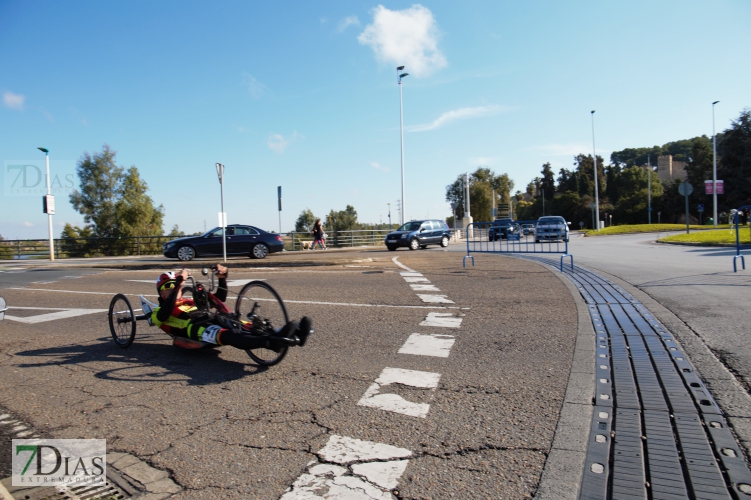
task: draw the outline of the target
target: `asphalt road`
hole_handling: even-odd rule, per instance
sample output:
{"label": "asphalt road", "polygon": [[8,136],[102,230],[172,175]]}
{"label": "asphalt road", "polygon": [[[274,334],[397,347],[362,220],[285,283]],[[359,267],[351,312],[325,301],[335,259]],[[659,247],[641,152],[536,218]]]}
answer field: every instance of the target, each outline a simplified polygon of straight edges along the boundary
{"label": "asphalt road", "polygon": [[[534,495],[552,443],[571,368],[578,325],[577,311],[569,289],[544,265],[496,255],[464,269],[459,254],[436,249],[425,251],[319,253],[313,263],[309,255],[284,255],[267,263],[298,263],[296,267],[260,268],[247,259],[232,261],[230,301],[244,280],[265,279],[279,291],[293,317],[312,316],[316,330],[305,347],[293,349],[280,365],[267,369],[256,367],[244,352],[229,347],[196,351],[177,349],[161,331],[139,323],[135,344],[120,350],[110,339],[105,312],[114,293],[125,293],[136,303],[138,294],[154,295],[155,270],[89,270],[56,274],[39,272],[0,273],[1,292],[12,308],[0,327],[0,404],[45,436],[60,438],[106,438],[109,450],[130,453],[167,472],[184,490],[174,498],[280,498],[294,485],[293,494],[304,490],[305,478],[337,476],[336,464],[351,466],[342,482],[357,485],[363,478],[400,498],[524,498]],[[346,460],[333,456],[344,448],[357,456]],[[443,297],[444,302],[426,302],[422,296]],[[414,275],[392,261],[392,257],[421,276]]]}

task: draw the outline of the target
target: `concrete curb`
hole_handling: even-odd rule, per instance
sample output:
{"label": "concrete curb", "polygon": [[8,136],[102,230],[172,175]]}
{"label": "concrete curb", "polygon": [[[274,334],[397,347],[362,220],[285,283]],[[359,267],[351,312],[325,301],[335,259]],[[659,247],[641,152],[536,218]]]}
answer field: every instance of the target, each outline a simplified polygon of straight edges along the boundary
{"label": "concrete curb", "polygon": [[596,336],[588,308],[575,285],[565,276],[558,272],[554,272],[569,290],[576,304],[578,320],[578,328],[572,365],[564,400],[560,413],[551,449],[545,463],[535,498],[547,500],[574,500],[578,499],[584,468],[594,406],[592,404],[595,386],[595,366]]}

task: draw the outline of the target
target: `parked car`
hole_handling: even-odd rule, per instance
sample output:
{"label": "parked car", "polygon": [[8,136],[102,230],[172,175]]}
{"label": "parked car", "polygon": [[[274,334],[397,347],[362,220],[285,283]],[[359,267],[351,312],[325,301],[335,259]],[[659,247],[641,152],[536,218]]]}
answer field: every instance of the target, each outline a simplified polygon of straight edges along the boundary
{"label": "parked car", "polygon": [[406,223],[396,230],[386,235],[385,243],[389,251],[393,251],[400,247],[407,247],[411,250],[416,250],[419,248],[425,248],[432,243],[444,247],[448,247],[451,235],[448,225],[443,220],[415,220]]}
{"label": "parked car", "polygon": [[513,232],[516,228],[516,226],[511,218],[500,218],[493,221],[488,229],[488,237],[489,241],[495,241],[501,239],[507,239],[508,233]]}
{"label": "parked car", "polygon": [[[283,251],[284,245],[280,235],[267,232],[253,226],[239,225],[227,225],[226,230],[226,255],[247,255],[251,258],[264,259],[268,254]],[[170,258],[177,258],[183,261],[189,261],[197,257],[223,256],[223,247],[222,228],[217,227],[199,236],[194,236],[179,238],[168,242],[163,245],[163,256]]]}
{"label": "parked car", "polygon": [[522,230],[524,235],[534,234],[535,232],[535,225],[533,224],[522,224],[521,227]]}
{"label": "parked car", "polygon": [[569,224],[562,216],[543,216],[538,219],[535,229],[535,242],[537,243],[545,240],[554,241],[561,240],[567,242],[569,241]]}

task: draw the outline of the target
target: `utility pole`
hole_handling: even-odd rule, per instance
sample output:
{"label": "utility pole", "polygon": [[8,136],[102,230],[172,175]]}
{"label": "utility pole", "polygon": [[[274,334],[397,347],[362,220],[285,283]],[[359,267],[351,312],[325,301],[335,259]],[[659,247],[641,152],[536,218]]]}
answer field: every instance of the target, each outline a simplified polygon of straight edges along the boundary
{"label": "utility pole", "polygon": [[651,214],[652,210],[651,205],[651,175],[652,171],[651,162],[651,158],[649,154],[648,156],[648,212],[648,224],[652,225],[651,224]]}

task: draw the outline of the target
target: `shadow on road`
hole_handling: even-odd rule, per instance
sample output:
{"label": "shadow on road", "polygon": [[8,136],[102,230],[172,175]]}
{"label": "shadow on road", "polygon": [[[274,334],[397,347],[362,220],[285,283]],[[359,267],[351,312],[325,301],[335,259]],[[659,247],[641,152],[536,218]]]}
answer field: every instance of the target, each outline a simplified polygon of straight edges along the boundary
{"label": "shadow on road", "polygon": [[641,283],[635,286],[642,288],[668,286],[684,286],[688,285],[697,286],[751,286],[751,275],[728,272],[721,273],[709,273],[669,278]]}
{"label": "shadow on road", "polygon": [[[267,371],[267,367],[257,365],[248,357],[246,363],[219,356],[223,349],[236,349],[229,346],[192,350],[181,349],[168,344],[147,342],[135,343],[127,349],[122,349],[114,345],[109,337],[97,339],[101,342],[89,344],[77,344],[16,352],[16,356],[45,359],[40,361],[18,364],[20,368],[68,365],[74,365],[93,372],[95,377],[101,379],[134,382],[186,382],[190,385],[215,385],[255,375]],[[248,356],[243,352],[237,351],[236,355]]]}

